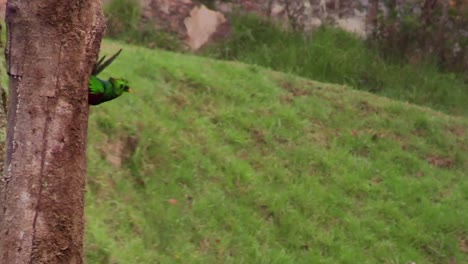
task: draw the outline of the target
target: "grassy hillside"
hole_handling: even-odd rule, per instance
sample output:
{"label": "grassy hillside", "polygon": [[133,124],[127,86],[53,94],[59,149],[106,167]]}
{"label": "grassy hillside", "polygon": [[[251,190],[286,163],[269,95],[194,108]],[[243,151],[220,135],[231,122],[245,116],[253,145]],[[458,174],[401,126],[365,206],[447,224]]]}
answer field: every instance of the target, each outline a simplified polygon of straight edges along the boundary
{"label": "grassy hillside", "polygon": [[306,38],[301,32],[285,31],[273,23],[251,16],[236,16],[229,17],[232,24],[232,33],[228,40],[208,48],[204,53],[212,57],[232,60],[261,65],[272,69],[296,74],[308,78],[329,83],[344,84],[352,86],[360,90],[368,91],[391,98],[429,107],[451,114],[462,115],[468,118],[468,79],[461,74],[442,72],[429,57],[419,58],[415,55],[410,64],[397,56],[384,56],[353,34],[329,27],[322,27]]}
{"label": "grassy hillside", "polygon": [[468,260],[468,185],[466,174],[468,167],[468,120],[343,87],[321,83],[249,65],[216,61],[197,57],[141,48],[105,41],[103,51],[110,54],[123,45],[124,53],[102,76],[121,76],[130,79],[134,92],[112,102],[92,108],[89,125],[86,254],[87,263],[408,263],[464,263]]}

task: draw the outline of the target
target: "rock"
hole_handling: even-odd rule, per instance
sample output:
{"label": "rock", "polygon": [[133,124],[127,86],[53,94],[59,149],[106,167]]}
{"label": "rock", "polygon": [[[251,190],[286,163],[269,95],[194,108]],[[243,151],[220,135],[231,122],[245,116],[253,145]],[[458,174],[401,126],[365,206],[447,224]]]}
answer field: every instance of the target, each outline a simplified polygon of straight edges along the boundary
{"label": "rock", "polygon": [[316,28],[319,28],[322,24],[322,23],[321,19],[313,17],[314,18],[312,18],[307,22],[309,23],[304,26],[306,26],[306,30],[310,31]]}
{"label": "rock", "polygon": [[233,4],[228,2],[221,2],[217,1],[215,4],[215,9],[220,12],[225,13],[232,13],[233,11]]}
{"label": "rock", "polygon": [[190,12],[190,16],[185,18],[184,22],[187,34],[186,43],[190,48],[192,50],[197,50],[208,42],[216,32],[216,37],[222,37],[228,34],[229,30],[221,29],[220,25],[224,25],[224,29],[228,24],[226,20],[222,13],[210,10],[203,5],[192,8]]}
{"label": "rock", "polygon": [[167,31],[174,33],[192,50],[197,50],[207,43],[211,40],[226,37],[230,31],[230,25],[221,12],[211,10],[202,5],[194,3],[189,0],[141,0],[143,18],[154,23],[155,27]]}
{"label": "rock", "polygon": [[348,0],[261,0],[257,1],[247,0],[233,0],[228,4],[218,1],[215,6],[223,12],[230,12],[234,10],[240,10],[244,12],[256,14],[263,17],[267,17],[281,24],[306,33],[311,31],[323,25],[325,22],[339,27],[347,31],[353,32],[362,37],[366,37],[366,17],[364,12],[367,8],[369,1],[365,0],[354,1]]}
{"label": "rock", "polygon": [[340,28],[344,30],[355,34],[359,36],[360,37],[365,38],[366,36],[366,29],[365,20],[355,17],[350,17],[352,18],[338,19],[336,21],[336,25]]}
{"label": "rock", "polygon": [[154,24],[156,28],[160,28],[166,31],[177,34],[182,40],[186,35],[186,31],[184,23],[184,19],[190,15],[190,11],[197,5],[188,0],[140,0],[142,7],[142,16],[145,21],[150,21]]}

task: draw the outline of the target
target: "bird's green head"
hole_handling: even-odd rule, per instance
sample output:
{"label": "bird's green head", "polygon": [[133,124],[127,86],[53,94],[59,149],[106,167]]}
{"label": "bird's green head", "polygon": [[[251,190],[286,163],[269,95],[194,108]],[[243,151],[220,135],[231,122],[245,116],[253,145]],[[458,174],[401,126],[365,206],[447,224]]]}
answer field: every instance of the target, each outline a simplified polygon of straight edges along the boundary
{"label": "bird's green head", "polygon": [[120,95],[121,94],[124,92],[131,92],[131,90],[130,88],[127,80],[118,78],[110,78],[109,80],[115,90],[115,93]]}

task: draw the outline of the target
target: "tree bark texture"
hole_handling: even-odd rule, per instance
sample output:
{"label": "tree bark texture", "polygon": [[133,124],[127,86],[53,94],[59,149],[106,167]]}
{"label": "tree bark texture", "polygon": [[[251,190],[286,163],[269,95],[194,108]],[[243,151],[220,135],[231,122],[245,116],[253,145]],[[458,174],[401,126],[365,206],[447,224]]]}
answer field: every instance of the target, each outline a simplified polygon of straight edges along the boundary
{"label": "tree bark texture", "polygon": [[[0,88],[0,168],[3,168],[5,156],[5,152],[6,126],[7,122],[6,113],[7,113],[6,106],[7,97],[4,89],[1,85]],[[1,253],[1,248],[0,251]]]}
{"label": "tree bark texture", "polygon": [[[7,116],[7,110],[6,106],[7,100],[7,96],[3,86],[0,85],[0,168],[3,168],[4,164],[5,156],[5,147]],[[0,35],[2,34],[2,30],[3,30],[2,26],[0,24]],[[1,38],[0,41],[0,47],[3,47],[3,44]],[[1,253],[1,248],[0,251]]]}
{"label": "tree bark texture", "polygon": [[100,0],[8,0],[6,9],[7,42],[6,50],[7,72],[9,76],[9,89],[8,120],[5,171],[0,183],[0,264],[51,263],[83,263],[84,200],[86,165],[86,145],[88,110],[87,95],[87,82],[97,55],[104,28],[104,23]]}

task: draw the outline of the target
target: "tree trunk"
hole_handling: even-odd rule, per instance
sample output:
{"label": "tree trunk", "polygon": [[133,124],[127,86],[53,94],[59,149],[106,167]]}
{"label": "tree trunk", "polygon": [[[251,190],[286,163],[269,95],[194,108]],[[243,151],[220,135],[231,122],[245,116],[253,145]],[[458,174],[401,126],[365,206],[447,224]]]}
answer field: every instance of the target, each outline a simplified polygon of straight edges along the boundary
{"label": "tree trunk", "polygon": [[[6,93],[3,87],[1,85],[0,87],[0,138],[0,168],[3,168],[5,155],[5,142],[6,122],[7,118],[6,117],[7,110],[6,109],[6,104],[7,98]],[[1,248],[0,251],[1,253]]]}
{"label": "tree trunk", "polygon": [[100,0],[8,0],[6,8],[6,23],[8,36],[6,49],[7,71],[9,78],[9,88],[8,121],[5,172],[0,184],[0,263],[10,264],[39,263],[83,263],[84,198],[86,166],[86,144],[88,109],[87,96],[87,82],[97,55],[104,28]]}
{"label": "tree trunk", "polygon": [[[5,153],[6,124],[7,124],[6,120],[7,110],[6,106],[7,100],[7,96],[3,86],[0,85],[0,168],[3,168],[4,165]],[[0,24],[0,37],[2,34],[2,27]],[[3,44],[1,38],[0,41],[0,47],[3,47]],[[0,200],[1,202],[1,197]],[[1,248],[0,251],[1,253]]]}

